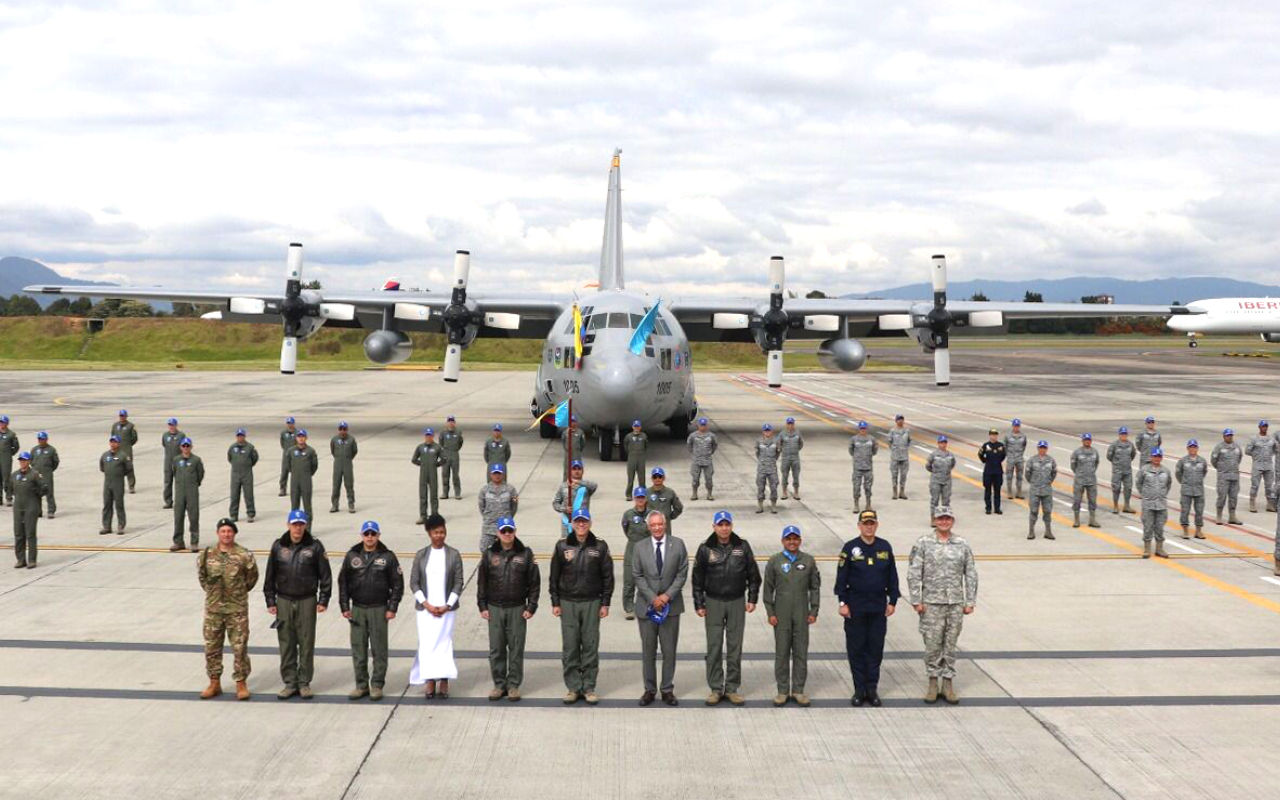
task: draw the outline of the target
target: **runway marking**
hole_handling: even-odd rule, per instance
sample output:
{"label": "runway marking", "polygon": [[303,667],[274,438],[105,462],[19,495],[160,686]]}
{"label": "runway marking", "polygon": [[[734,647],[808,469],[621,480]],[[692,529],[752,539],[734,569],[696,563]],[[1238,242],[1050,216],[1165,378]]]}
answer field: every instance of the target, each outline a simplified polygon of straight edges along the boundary
{"label": "runway marking", "polygon": [[[1175,570],[1206,585],[1219,590],[1274,613],[1280,614],[1280,603],[1236,585],[1227,582],[1179,563],[1182,559],[1156,559],[1151,562],[1163,568]],[[1124,540],[1095,529],[1082,528],[1076,530],[1127,552],[1137,554],[1141,552],[1137,547]],[[780,402],[797,409],[814,419],[852,433],[846,427],[804,410],[788,397],[779,397]],[[957,478],[978,488],[982,485],[961,472]],[[1053,518],[1065,526],[1070,524],[1067,517],[1053,511]],[[744,387],[761,394],[766,394],[749,383],[743,383]],[[1029,509],[1028,503],[1024,500],[1011,500],[1015,504]],[[917,462],[924,463],[917,455]]]}
{"label": "runway marking", "polygon": [[963,466],[968,469],[978,472],[982,472],[982,469],[978,467],[971,464],[964,464]]}
{"label": "runway marking", "polygon": [[1166,538],[1164,543],[1191,553],[1200,554],[1203,552],[1180,543],[1174,540]]}
{"label": "runway marking", "polygon": [[1135,532],[1141,534],[1145,533],[1144,529],[1133,526],[1125,526],[1127,529]]}
{"label": "runway marking", "polygon": [[1277,578],[1269,576],[1262,576],[1261,579],[1274,584],[1280,586],[1280,578]]}

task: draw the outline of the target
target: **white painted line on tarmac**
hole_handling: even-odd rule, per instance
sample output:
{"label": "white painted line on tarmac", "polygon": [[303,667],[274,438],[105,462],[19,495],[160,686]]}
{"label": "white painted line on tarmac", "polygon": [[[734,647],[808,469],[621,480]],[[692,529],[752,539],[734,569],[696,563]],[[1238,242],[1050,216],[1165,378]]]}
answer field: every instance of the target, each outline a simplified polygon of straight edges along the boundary
{"label": "white painted line on tarmac", "polygon": [[969,464],[964,464],[963,466],[976,472],[982,472],[982,469],[976,466]]}
{"label": "white painted line on tarmac", "polygon": [[1280,587],[1280,578],[1278,578],[1267,576],[1261,576],[1261,580],[1267,581],[1276,585]]}
{"label": "white painted line on tarmac", "polygon": [[1129,530],[1133,531],[1140,534],[1144,533],[1143,529],[1133,526],[1124,526]]}
{"label": "white painted line on tarmac", "polygon": [[1203,551],[1198,550],[1175,541],[1166,537],[1165,540],[1165,544],[1170,545],[1191,553],[1198,554],[1202,554]]}

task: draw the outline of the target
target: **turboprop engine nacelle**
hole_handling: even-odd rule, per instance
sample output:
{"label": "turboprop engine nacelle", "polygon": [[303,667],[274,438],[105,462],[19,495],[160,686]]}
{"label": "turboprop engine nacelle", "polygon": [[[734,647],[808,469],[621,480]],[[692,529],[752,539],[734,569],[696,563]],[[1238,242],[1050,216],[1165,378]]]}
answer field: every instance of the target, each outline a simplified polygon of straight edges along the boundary
{"label": "turboprop engine nacelle", "polygon": [[867,358],[866,347],[856,339],[841,338],[843,339],[829,339],[822,342],[817,352],[819,363],[826,369],[848,372],[857,371],[865,365]]}
{"label": "turboprop engine nacelle", "polygon": [[379,330],[371,333],[364,341],[364,348],[367,358],[374,363],[383,364],[397,364],[405,361],[412,355],[413,345],[408,335],[399,331]]}

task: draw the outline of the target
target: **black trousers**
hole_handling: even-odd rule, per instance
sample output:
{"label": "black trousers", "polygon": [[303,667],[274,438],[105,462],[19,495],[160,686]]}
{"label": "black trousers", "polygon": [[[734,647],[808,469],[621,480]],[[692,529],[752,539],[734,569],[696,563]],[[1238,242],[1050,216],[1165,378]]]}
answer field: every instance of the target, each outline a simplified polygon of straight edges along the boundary
{"label": "black trousers", "polygon": [[985,511],[999,511],[1001,507],[1001,492],[1003,481],[1003,472],[992,473],[984,470],[983,477]]}
{"label": "black trousers", "polygon": [[883,611],[867,613],[852,612],[844,623],[847,653],[853,678],[855,693],[861,696],[877,691],[887,629],[887,620]]}

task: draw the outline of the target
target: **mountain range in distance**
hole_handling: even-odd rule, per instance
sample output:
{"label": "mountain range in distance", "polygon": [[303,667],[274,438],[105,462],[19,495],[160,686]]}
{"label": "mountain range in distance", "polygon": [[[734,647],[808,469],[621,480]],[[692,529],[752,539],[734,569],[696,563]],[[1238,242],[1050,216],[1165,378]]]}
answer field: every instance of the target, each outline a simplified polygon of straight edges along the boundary
{"label": "mountain range in distance", "polygon": [[[0,259],[0,296],[7,297],[21,293],[24,286],[44,284],[56,285],[112,286],[112,283],[83,280],[63,276],[53,269],[37,261],[25,258],[9,256]],[[57,295],[30,295],[44,309],[61,297],[66,297],[72,300],[76,299],[75,294]],[[172,305],[166,302],[152,302],[152,307],[158,311],[171,311]]]}
{"label": "mountain range in distance", "polygon": [[[1044,302],[1079,302],[1084,296],[1111,295],[1117,304],[1166,304],[1176,302],[1185,305],[1197,300],[1222,297],[1280,297],[1280,287],[1229,278],[1207,276],[1132,280],[1098,276],[1077,276],[1057,279],[997,280],[981,279],[948,282],[947,297],[952,300],[966,300],[978,293],[993,301],[1022,301],[1028,291],[1041,294]],[[932,286],[928,283],[917,283],[865,293],[847,294],[841,297],[856,299],[912,299],[932,301]]]}

